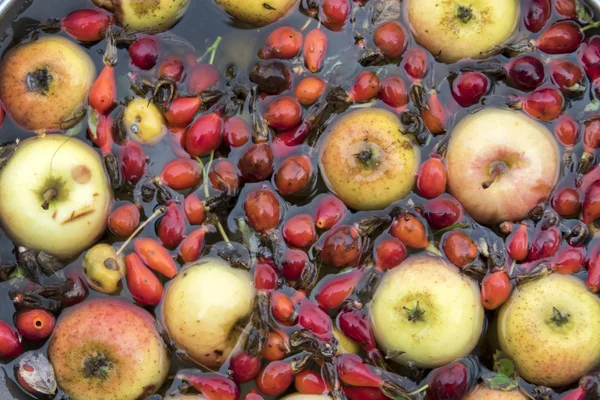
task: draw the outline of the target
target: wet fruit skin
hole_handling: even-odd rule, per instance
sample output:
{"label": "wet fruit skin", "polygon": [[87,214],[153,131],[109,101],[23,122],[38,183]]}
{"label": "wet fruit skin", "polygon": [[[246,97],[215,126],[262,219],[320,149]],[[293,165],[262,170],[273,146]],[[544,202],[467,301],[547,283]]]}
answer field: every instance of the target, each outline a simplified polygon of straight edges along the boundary
{"label": "wet fruit skin", "polygon": [[419,249],[425,249],[429,244],[428,233],[422,221],[412,214],[406,214],[396,217],[390,229],[390,234],[404,243],[408,247]]}
{"label": "wet fruit skin", "polygon": [[24,352],[23,345],[19,336],[11,327],[4,322],[0,320],[0,357],[5,358],[12,358],[17,356]]}
{"label": "wet fruit skin", "polygon": [[267,37],[265,45],[259,52],[259,57],[265,59],[275,58],[286,59],[290,59],[296,57],[302,48],[303,40],[302,33],[294,28],[288,26],[284,26],[276,29]]}
{"label": "wet fruit skin", "polygon": [[466,366],[460,362],[456,362],[436,369],[431,372],[427,379],[429,387],[426,389],[427,398],[434,400],[459,400],[463,398],[467,391],[469,386],[468,377],[468,371]]}
{"label": "wet fruit skin", "polygon": [[307,188],[311,182],[313,169],[310,160],[307,156],[292,156],[284,161],[279,167],[275,174],[274,180],[278,191],[281,195],[291,195],[301,192]]}
{"label": "wet fruit skin", "polygon": [[140,210],[135,204],[129,203],[118,207],[109,214],[108,221],[108,226],[112,233],[120,237],[124,237],[125,238],[131,235],[138,226],[140,221]]}
{"label": "wet fruit skin", "polygon": [[288,219],[284,224],[282,230],[283,237],[287,244],[294,247],[301,248],[308,248],[317,241],[317,234],[314,219],[309,214],[299,214]]}
{"label": "wet fruit skin", "polygon": [[270,146],[266,143],[261,143],[259,144],[255,144],[246,149],[239,162],[238,165],[240,172],[246,181],[251,182],[259,182],[267,179],[273,172],[273,166],[274,156]]}
{"label": "wet fruit skin", "polygon": [[43,340],[50,336],[55,326],[55,319],[53,315],[44,310],[28,310],[18,313],[15,322],[16,327],[24,338],[30,340]]}
{"label": "wet fruit skin", "polygon": [[482,97],[487,94],[490,83],[487,77],[481,73],[477,72],[467,72],[458,76],[454,81],[452,87],[452,93],[455,100],[463,107],[467,107],[479,103]]}
{"label": "wet fruit skin", "polygon": [[326,87],[326,82],[320,78],[311,76],[306,78],[299,82],[295,89],[294,93],[299,103],[305,106],[309,106],[317,102],[324,92]]}
{"label": "wet fruit skin", "polygon": [[466,266],[475,260],[478,254],[477,248],[468,234],[461,231],[453,231],[444,236],[442,247],[446,256],[451,263],[460,268]]}
{"label": "wet fruit skin", "polygon": [[235,194],[239,188],[240,180],[236,167],[227,159],[221,159],[214,162],[209,173],[209,179],[213,188],[231,194]]}
{"label": "wet fruit skin", "polygon": [[356,261],[360,255],[362,240],[358,232],[353,226],[342,225],[329,232],[325,238],[320,256],[322,261],[326,264],[338,267],[344,267]]}
{"label": "wet fruit skin", "polygon": [[159,51],[156,41],[152,38],[148,37],[144,37],[137,40],[129,46],[129,52],[130,58],[133,65],[142,70],[150,70],[156,65]]}
{"label": "wet fruit skin", "polygon": [[482,303],[486,309],[493,310],[504,304],[509,297],[511,292],[511,284],[508,275],[503,271],[498,271],[488,275],[483,279],[481,293]]}
{"label": "wet fruit skin", "polygon": [[374,37],[375,45],[386,55],[392,58],[399,57],[404,52],[406,45],[406,33],[404,28],[399,22],[391,21],[381,25],[375,30]]}
{"label": "wet fruit skin", "polygon": [[260,189],[252,192],[248,195],[244,203],[244,209],[248,222],[253,229],[260,233],[264,233],[276,227],[280,223],[281,207],[279,201],[273,192],[268,189]]}

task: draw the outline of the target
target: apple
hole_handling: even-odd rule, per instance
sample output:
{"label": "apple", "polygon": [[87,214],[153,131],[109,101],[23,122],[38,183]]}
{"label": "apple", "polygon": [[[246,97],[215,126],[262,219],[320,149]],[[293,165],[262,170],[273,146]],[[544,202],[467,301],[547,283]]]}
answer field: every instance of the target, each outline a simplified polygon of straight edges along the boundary
{"label": "apple", "polygon": [[130,0],[91,0],[96,5],[102,7],[111,11],[115,14],[121,26],[130,31],[158,32],[167,30],[180,20],[186,12],[191,0],[154,0],[150,1]]}
{"label": "apple", "polygon": [[499,311],[497,333],[501,350],[514,361],[516,369],[520,376],[534,384],[558,387],[573,383],[600,364],[600,299],[586,289],[584,282],[573,276],[557,274],[552,275],[524,284],[515,290]]}
{"label": "apple", "polygon": [[248,24],[260,27],[268,25],[276,22],[285,16],[298,4],[298,0],[215,0],[218,5],[234,18]]}
{"label": "apple", "polygon": [[386,353],[405,352],[392,360],[402,364],[412,363],[419,368],[435,368],[467,356],[476,346],[482,333],[484,321],[484,309],[480,300],[479,286],[471,279],[460,274],[457,268],[448,264],[441,258],[428,255],[419,255],[410,257],[384,275],[374,295],[370,310],[373,332],[378,345]]}
{"label": "apple", "polygon": [[75,125],[84,117],[87,95],[96,77],[96,69],[92,60],[82,48],[75,43],[63,37],[54,35],[45,37],[16,46],[4,56],[0,64],[0,97],[6,111],[18,125],[28,130],[42,132],[67,129]]}
{"label": "apple", "polygon": [[180,395],[167,396],[163,398],[166,400],[181,400],[190,399],[203,400],[207,398],[202,395],[198,394],[178,394]]}
{"label": "apple", "polygon": [[125,261],[123,255],[117,255],[116,251],[111,245],[105,244],[97,244],[87,251],[83,259],[82,266],[82,271],[88,285],[93,289],[102,293],[113,294],[117,292],[120,288],[121,279],[126,273]]}
{"label": "apple", "polygon": [[360,345],[348,337],[340,330],[334,326],[333,329],[333,335],[337,342],[337,350],[336,354],[345,354],[349,353],[354,354],[359,354],[361,350]]}
{"label": "apple", "polygon": [[479,384],[466,395],[463,400],[524,400],[529,399],[519,391],[521,390],[504,391],[500,390],[493,390],[487,387],[483,384]]}
{"label": "apple", "polygon": [[341,199],[347,206],[359,210],[371,210],[384,208],[407,195],[413,189],[420,160],[420,151],[412,136],[402,134],[402,126],[397,116],[389,111],[377,108],[355,110],[337,119],[329,128],[320,142],[320,156],[319,167],[329,189]]}
{"label": "apple", "polygon": [[248,321],[253,310],[255,293],[251,275],[245,270],[235,269],[222,259],[206,257],[185,267],[166,287],[161,310],[165,328],[178,349],[185,353],[187,357],[208,368],[218,368],[227,360],[238,341],[241,331]]}
{"label": "apple", "polygon": [[58,320],[48,348],[49,359],[54,369],[59,387],[73,400],[133,400],[146,397],[157,391],[165,380],[169,369],[170,359],[165,343],[155,326],[155,321],[151,314],[143,309],[125,301],[111,298],[102,298],[85,301],[64,311]]}
{"label": "apple", "polygon": [[63,259],[74,257],[95,243],[105,230],[113,199],[113,195],[101,159],[94,149],[79,139],[56,134],[43,137],[33,137],[20,142],[14,154],[0,173],[0,221],[5,231],[16,243],[35,250],[40,250]]}
{"label": "apple", "polygon": [[150,102],[146,99],[140,98],[135,98],[126,105],[121,118],[120,124],[128,136],[134,140],[143,144],[153,145],[161,141],[167,132],[167,128],[166,121],[162,112],[154,103]]}
{"label": "apple", "polygon": [[326,395],[309,394],[297,393],[293,393],[282,398],[282,400],[329,400],[333,399],[330,396]]}
{"label": "apple", "polygon": [[519,25],[519,0],[443,0],[406,0],[405,11],[410,28],[417,43],[428,50],[442,62],[449,63],[455,62],[465,58],[485,58],[497,46],[501,45],[511,38]]}
{"label": "apple", "polygon": [[516,221],[526,218],[531,210],[548,199],[558,179],[560,171],[560,153],[557,143],[552,134],[544,125],[520,112],[494,108],[487,108],[461,119],[452,132],[447,151],[448,190],[463,206],[466,211],[477,221],[484,224],[493,224],[508,221]]}

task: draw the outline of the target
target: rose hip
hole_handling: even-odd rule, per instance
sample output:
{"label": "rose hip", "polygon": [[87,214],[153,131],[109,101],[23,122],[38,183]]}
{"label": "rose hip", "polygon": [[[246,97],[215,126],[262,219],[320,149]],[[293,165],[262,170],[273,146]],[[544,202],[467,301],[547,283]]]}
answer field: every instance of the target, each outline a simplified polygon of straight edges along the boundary
{"label": "rose hip", "polygon": [[402,55],[405,49],[407,42],[406,32],[403,26],[399,23],[395,21],[389,21],[377,27],[374,33],[374,43],[385,55],[391,58],[396,58]]}
{"label": "rose hip", "polygon": [[267,179],[273,172],[273,165],[274,155],[268,143],[259,143],[251,146],[246,149],[239,162],[238,165],[240,172],[244,179],[249,182],[259,182]]}
{"label": "rose hip", "polygon": [[452,95],[459,105],[466,108],[479,103],[483,97],[487,94],[490,84],[488,78],[483,74],[479,72],[465,72],[467,73],[462,73],[452,82]]}
{"label": "rose hip", "polygon": [[588,289],[594,293],[598,293],[600,290],[600,242],[595,242],[592,246],[589,254],[589,258],[587,263],[588,275],[586,282]]}
{"label": "rose hip", "polygon": [[269,104],[264,114],[265,121],[270,128],[277,130],[287,130],[292,129],[299,125],[302,119],[302,107],[294,97],[286,96],[280,98]]}
{"label": "rose hip", "polygon": [[202,183],[202,172],[199,165],[195,160],[185,159],[178,159],[168,162],[163,168],[160,177],[165,184],[172,189],[179,191],[191,189]]}
{"label": "rose hip", "polygon": [[234,148],[240,147],[247,143],[250,140],[252,133],[248,123],[239,117],[234,117],[226,119],[223,128],[223,140],[229,147]]}
{"label": "rose hip", "polygon": [[528,253],[529,249],[529,236],[527,226],[523,224],[519,224],[516,229],[510,235],[507,239],[506,244],[507,253],[511,259],[518,262],[523,261],[527,258]]}
{"label": "rose hip", "polygon": [[579,272],[586,264],[586,252],[585,248],[579,247],[572,247],[568,245],[565,245],[558,250],[551,263],[552,269],[558,273],[563,274],[573,274]]}
{"label": "rose hip", "polygon": [[424,249],[429,245],[428,232],[423,222],[417,217],[408,213],[406,213],[395,218],[390,229],[390,234],[399,240],[408,247],[416,249]]}
{"label": "rose hip", "polygon": [[190,155],[199,157],[207,154],[216,149],[221,142],[223,129],[223,121],[220,115],[216,113],[211,113],[203,115],[199,118],[190,126],[186,132],[184,140],[184,145],[185,149]]}
{"label": "rose hip", "polygon": [[512,59],[507,62],[505,69],[508,83],[515,88],[524,91],[530,91],[535,89],[541,85],[545,78],[544,66],[540,60],[532,56],[524,55]]}
{"label": "rose hip", "polygon": [[462,268],[474,261],[477,257],[478,253],[477,248],[469,235],[462,231],[452,231],[445,235],[443,239],[442,246],[444,253],[450,262],[457,267]]}
{"label": "rose hip", "polygon": [[270,189],[258,189],[248,194],[244,202],[244,211],[249,224],[254,230],[260,233],[264,233],[278,226],[281,218],[281,207],[277,197]]}
{"label": "rose hip", "polygon": [[455,362],[454,363],[441,367],[435,369],[430,372],[427,378],[428,387],[426,391],[427,399],[438,400],[460,400],[465,396],[469,388],[469,375],[467,367],[463,363]]}
{"label": "rose hip", "polygon": [[580,26],[576,23],[572,21],[560,21],[553,24],[544,31],[537,40],[537,48],[543,52],[549,54],[565,54],[575,52],[584,38],[584,36]]}
{"label": "rose hip", "polygon": [[375,364],[382,363],[384,358],[378,348],[372,332],[372,328],[370,320],[364,310],[352,309],[343,309],[338,315],[336,319],[337,326],[346,336],[357,343],[364,348],[370,360]]}
{"label": "rose hip", "polygon": [[593,153],[596,149],[600,148],[600,116],[595,118],[584,122],[584,132],[583,137],[584,149],[586,152]]}
{"label": "rose hip", "polygon": [[422,110],[421,114],[424,124],[431,134],[438,135],[446,132],[445,127],[448,121],[448,114],[443,104],[440,99],[439,94],[435,91],[431,91],[427,103],[427,107]]}
{"label": "rose hip", "polygon": [[320,28],[312,30],[306,35],[304,45],[304,51],[305,63],[310,72],[316,73],[320,70],[327,51],[328,43],[328,39],[325,33]]}
{"label": "rose hip", "polygon": [[202,103],[199,97],[176,97],[169,105],[169,106],[165,113],[165,117],[170,125],[174,127],[186,127],[191,124]]}
{"label": "rose hip", "polygon": [[259,261],[256,265],[254,269],[254,284],[257,290],[273,290],[277,288],[279,281],[278,273],[272,264],[264,261]]}
{"label": "rose hip", "polygon": [[324,26],[333,31],[340,31],[346,23],[350,15],[351,9],[351,4],[349,0],[322,0],[321,5],[321,12],[319,20],[323,23]]}
{"label": "rose hip", "polygon": [[315,371],[311,370],[305,370],[296,374],[294,382],[295,387],[298,392],[304,394],[312,394],[314,395],[325,394],[329,392],[327,385],[321,374]]}
{"label": "rose hip", "polygon": [[165,247],[172,249],[177,247],[183,239],[185,234],[185,220],[183,212],[177,204],[172,203],[167,206],[166,211],[157,224],[157,236]]}
{"label": "rose hip", "polygon": [[576,5],[576,0],[555,0],[554,5],[555,10],[561,15],[565,17],[571,18],[575,18],[577,16]]}
{"label": "rose hip", "polygon": [[88,95],[89,105],[100,114],[108,114],[116,100],[117,89],[116,85],[114,69],[113,65],[106,64],[90,89],[89,96]]}
{"label": "rose hip", "polygon": [[281,261],[281,268],[283,277],[288,281],[295,281],[301,278],[302,273],[309,263],[310,262],[308,256],[304,251],[297,249],[287,249],[284,254]]}
{"label": "rose hip", "polygon": [[539,120],[549,122],[559,117],[563,110],[565,102],[564,98],[560,91],[554,88],[541,88],[534,91],[522,101],[522,106],[524,111],[530,116]]}
{"label": "rose hip", "polygon": [[201,372],[198,370],[183,370],[178,373],[176,377],[188,382],[208,400],[238,400],[240,396],[240,392],[238,386],[230,379],[220,374],[209,372]]}
{"label": "rose hip", "polygon": [[316,289],[316,294],[315,299],[320,306],[327,310],[338,308],[347,300],[354,290],[363,275],[363,270],[354,269],[352,270],[335,275],[330,275],[322,279]]}
{"label": "rose hip", "polygon": [[524,19],[525,27],[530,31],[534,33],[541,31],[549,19],[551,15],[551,7],[550,0],[530,0],[527,7]]}
{"label": "rose hip", "polygon": [[276,172],[274,181],[279,193],[284,196],[296,194],[303,191],[308,188],[313,176],[313,168],[309,157],[304,155],[290,156],[281,164]]}
{"label": "rose hip", "polygon": [[425,203],[424,208],[423,215],[433,229],[444,229],[459,222],[463,217],[463,211],[462,207],[458,201],[449,195],[430,200]]}
{"label": "rose hip", "polygon": [[559,229],[555,227],[544,230],[539,230],[533,241],[527,257],[527,261],[536,261],[538,260],[552,257],[558,249],[562,238]]}
{"label": "rose hip", "polygon": [[219,85],[220,79],[219,71],[212,64],[200,64],[193,69],[189,75],[187,84],[188,94],[192,96],[196,96],[209,89],[217,87]]}
{"label": "rose hip", "polygon": [[364,363],[360,357],[354,354],[343,354],[337,357],[337,371],[340,379],[344,384],[354,386],[380,388],[385,389],[386,393],[394,393],[394,398],[399,397],[409,397],[407,393],[400,387],[393,383],[392,379],[383,376],[383,372],[381,368],[374,367],[368,364]]}
{"label": "rose hip", "polygon": [[393,268],[399,265],[407,256],[407,251],[405,245],[399,240],[395,238],[388,238],[378,242],[375,247],[374,255],[374,259],[377,269],[381,270],[385,270]]}
{"label": "rose hip", "polygon": [[281,292],[276,291],[271,293],[271,312],[274,318],[279,322],[283,324],[290,323],[294,316],[295,311],[293,302],[288,296]]}
{"label": "rose hip", "polygon": [[446,191],[447,181],[447,172],[441,160],[436,157],[432,157],[423,163],[419,168],[417,175],[417,179],[416,186],[419,194],[428,199],[432,199],[441,195]]}
{"label": "rose hip", "polygon": [[139,256],[143,263],[153,270],[168,278],[172,278],[177,275],[178,271],[177,266],[175,262],[169,253],[157,240],[150,238],[139,238],[134,240],[134,251]]}
{"label": "rose hip", "polygon": [[575,91],[577,91],[577,87],[581,87],[583,80],[583,72],[579,66],[572,62],[567,60],[562,61],[554,60],[549,64],[552,81],[559,87],[561,91],[568,93]]}
{"label": "rose hip", "polygon": [[315,302],[305,298],[299,302],[298,311],[298,323],[301,328],[313,331],[310,332],[323,340],[330,341],[333,335],[332,321],[328,314],[321,309]]}
{"label": "rose hip", "polygon": [[578,142],[579,138],[579,127],[577,123],[570,114],[565,113],[560,116],[555,125],[554,130],[555,135],[558,140],[563,146],[568,147],[572,147]]}
{"label": "rose hip", "polygon": [[125,257],[127,285],[135,301],[143,305],[154,306],[159,304],[162,298],[163,290],[163,285],[158,279],[144,264],[137,254],[133,253]]}
{"label": "rose hip", "polygon": [[582,221],[587,225],[588,225],[595,221],[600,215],[600,180],[596,180],[590,185],[585,194],[584,201],[582,207]]}
{"label": "rose hip", "polygon": [[381,84],[381,88],[379,91],[379,98],[387,105],[394,108],[400,108],[406,106],[409,100],[406,85],[404,79],[399,76],[387,76]]}
{"label": "rose hip", "polygon": [[327,85],[325,81],[320,78],[311,76],[303,79],[298,84],[295,89],[294,93],[299,103],[304,106],[309,106],[315,103],[319,100],[323,94]]}
{"label": "rose hip", "polygon": [[273,361],[268,364],[261,370],[256,378],[256,385],[260,392],[268,396],[277,396],[283,393],[292,385],[294,377],[294,371],[289,361]]}
{"label": "rose hip", "polygon": [[357,262],[362,250],[362,239],[356,228],[348,225],[341,225],[328,232],[323,243],[323,248],[320,254],[321,261],[326,264],[336,267],[344,267]]}
{"label": "rose hip", "polygon": [[110,230],[114,235],[125,238],[131,235],[139,225],[140,219],[140,211],[137,205],[131,203],[127,203],[118,207],[111,212],[108,217],[108,226]]}
{"label": "rose hip", "polygon": [[413,47],[408,49],[406,53],[403,58],[402,65],[411,80],[415,82],[419,82],[423,80],[427,73],[429,69],[429,58],[428,53],[419,47]]}
{"label": "rose hip", "polygon": [[580,52],[580,60],[585,72],[588,77],[592,82],[597,81],[600,77],[600,36],[595,35],[582,44]]}
{"label": "rose hip", "polygon": [[350,400],[386,400],[389,398],[383,394],[378,388],[364,387],[358,387],[344,386],[343,391],[344,395]]}
{"label": "rose hip", "polygon": [[49,337],[53,330],[55,325],[55,317],[47,311],[39,309],[33,309],[29,310],[24,310],[18,313],[16,317],[15,324],[22,337],[29,340],[43,340]]}
{"label": "rose hip", "polygon": [[157,41],[152,37],[147,36],[135,40],[129,47],[129,54],[132,64],[136,67],[142,70],[150,70],[156,65],[159,55],[159,51]]}
{"label": "rose hip", "polygon": [[291,59],[297,56],[302,49],[303,39],[302,33],[294,28],[289,26],[283,26],[276,29],[267,37],[265,45],[259,52],[259,57],[263,59],[273,59],[277,58],[282,59]]}
{"label": "rose hip", "polygon": [[315,219],[317,228],[326,230],[330,229],[335,225],[348,213],[348,209],[340,199],[332,195],[327,195],[320,199],[316,207]]}
{"label": "rose hip", "polygon": [[187,220],[189,224],[194,225],[201,225],[206,219],[206,212],[204,203],[199,199],[197,195],[192,193],[184,199],[184,211]]}
{"label": "rose hip", "polygon": [[160,79],[169,79],[175,82],[180,82],[184,76],[185,68],[183,61],[179,58],[175,56],[171,56],[163,60],[160,64],[158,68],[158,75]]}
{"label": "rose hip", "polygon": [[567,218],[569,217],[576,216],[579,214],[581,207],[581,197],[580,192],[576,189],[572,187],[563,187],[554,194],[551,200],[551,204],[553,209],[560,215]]}
{"label": "rose hip", "polygon": [[114,23],[114,18],[113,14],[107,12],[99,9],[80,9],[70,13],[64,18],[60,20],[61,27],[65,32],[78,41],[87,42],[93,42],[102,40],[105,37],[110,25]]}
{"label": "rose hip", "polygon": [[481,301],[485,308],[489,310],[494,310],[504,304],[510,295],[511,289],[510,279],[509,278],[505,271],[497,271],[485,276],[482,282],[481,295]]}
{"label": "rose hip", "polygon": [[0,358],[13,358],[18,356],[23,353],[24,349],[21,339],[18,333],[13,330],[9,325],[2,321],[0,321]]}
{"label": "rose hip", "polygon": [[193,262],[199,259],[204,249],[205,245],[205,241],[206,229],[202,227],[193,231],[183,239],[179,248],[179,252],[183,261],[186,263]]}
{"label": "rose hip", "polygon": [[358,103],[367,102],[376,97],[381,87],[380,79],[375,72],[363,71],[357,77],[352,87],[348,93],[348,97],[349,101]]}
{"label": "rose hip", "polygon": [[213,188],[229,194],[231,195],[236,193],[240,185],[240,179],[237,168],[227,159],[220,159],[214,162],[209,172],[209,179]]}
{"label": "rose hip", "polygon": [[285,242],[290,246],[300,248],[310,248],[317,240],[317,234],[313,217],[308,214],[300,214],[292,217],[283,224],[282,232]]}
{"label": "rose hip", "polygon": [[255,389],[251,389],[242,399],[243,400],[265,400]]}
{"label": "rose hip", "polygon": [[242,351],[231,358],[229,367],[232,372],[232,377],[235,382],[239,384],[251,381],[258,375],[261,365],[260,357],[250,355],[246,352]]}
{"label": "rose hip", "polygon": [[282,330],[276,329],[268,332],[267,340],[261,352],[261,356],[268,361],[272,361],[281,360],[285,358],[290,351],[289,344],[289,339],[287,335]]}

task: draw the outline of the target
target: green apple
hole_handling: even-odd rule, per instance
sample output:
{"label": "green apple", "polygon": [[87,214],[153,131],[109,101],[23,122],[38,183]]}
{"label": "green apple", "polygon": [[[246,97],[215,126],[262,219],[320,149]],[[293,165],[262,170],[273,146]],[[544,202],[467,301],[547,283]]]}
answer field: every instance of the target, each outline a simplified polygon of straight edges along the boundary
{"label": "green apple", "polygon": [[587,290],[583,282],[575,277],[566,275],[553,274],[547,277],[525,284],[515,290],[509,299],[502,307],[498,315],[498,338],[501,350],[514,360],[516,368],[521,377],[535,384],[556,387],[564,386],[573,383],[600,364],[600,299]]}
{"label": "green apple", "polygon": [[548,199],[558,180],[560,171],[560,153],[556,140],[546,126],[520,112],[495,108],[486,108],[462,119],[452,131],[447,151],[448,190],[474,219],[483,224],[494,224],[506,221],[517,221],[526,218],[531,210]]}
{"label": "green apple", "polygon": [[5,231],[16,243],[35,250],[40,250],[63,259],[74,257],[95,243],[105,230],[113,196],[101,159],[94,149],[79,139],[56,134],[30,138],[21,142],[14,154],[0,173],[0,220]]}
{"label": "green apple", "polygon": [[186,12],[191,0],[92,0],[95,5],[105,8],[113,12],[116,16],[120,24],[128,31],[158,32],[167,30],[180,20]]}
{"label": "green apple", "polygon": [[379,346],[385,353],[404,352],[393,360],[403,364],[410,362],[420,368],[434,368],[447,364],[471,353],[477,344],[482,333],[484,321],[484,310],[480,300],[479,286],[471,279],[460,274],[457,268],[450,265],[440,258],[426,255],[411,256],[384,275],[375,293],[370,309],[370,313],[374,335]]}
{"label": "green apple", "polygon": [[491,50],[507,41],[516,31],[519,21],[519,0],[405,0],[405,13],[411,30],[417,43],[427,49],[442,62],[451,63],[466,58],[484,58]]}
{"label": "green apple", "polygon": [[347,206],[359,210],[371,210],[384,208],[407,195],[413,189],[420,160],[420,151],[412,136],[402,134],[402,125],[395,114],[383,109],[372,108],[353,111],[337,119],[325,134],[320,143],[320,169],[329,189],[337,195]]}
{"label": "green apple", "polygon": [[242,329],[248,321],[253,309],[256,290],[253,285],[252,277],[247,271],[233,268],[223,260],[215,258],[203,258],[181,271],[167,286],[161,308],[164,325],[177,348],[182,351],[192,360],[208,368],[218,368],[225,362],[236,345]]}

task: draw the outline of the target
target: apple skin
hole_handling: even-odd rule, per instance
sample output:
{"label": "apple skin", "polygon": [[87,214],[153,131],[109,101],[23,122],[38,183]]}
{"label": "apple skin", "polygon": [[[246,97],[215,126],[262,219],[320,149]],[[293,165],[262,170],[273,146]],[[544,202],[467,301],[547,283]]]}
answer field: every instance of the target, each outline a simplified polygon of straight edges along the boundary
{"label": "apple skin", "polygon": [[[158,390],[166,378],[169,369],[170,359],[165,343],[156,328],[154,318],[145,310],[122,300],[110,298],[88,300],[64,311],[58,320],[48,348],[49,359],[55,371],[58,384],[72,400],[133,400],[146,397]],[[97,371],[95,375],[84,367],[88,359],[100,356],[106,357],[111,364],[108,368],[107,377],[103,380],[101,371]]]}
{"label": "apple skin", "polygon": [[239,337],[239,330],[234,328],[240,324],[246,324],[252,312],[256,291],[252,283],[252,276],[246,271],[235,269],[221,259],[206,257],[185,267],[166,287],[161,308],[161,313],[165,328],[178,349],[184,352],[189,359],[209,368],[218,368],[227,360]]}
{"label": "apple skin", "polygon": [[[337,119],[328,130],[319,143],[320,153],[320,160],[319,164],[322,175],[329,189],[334,193],[348,206],[357,210],[371,210],[384,208],[407,195],[412,189],[416,181],[416,175],[420,161],[420,151],[411,136],[401,134],[402,126],[397,116],[389,111],[377,108],[355,110]],[[360,153],[371,157],[363,162],[356,156]]]}
{"label": "apple skin", "polygon": [[[560,153],[557,143],[552,134],[545,126],[520,112],[495,108],[487,108],[466,117],[459,122],[452,132],[447,151],[448,190],[477,222],[484,224],[493,224],[508,221],[517,221],[526,218],[532,209],[547,200],[557,182],[560,171]],[[494,166],[493,162],[500,162],[508,169],[486,189],[481,185],[490,179]]]}
{"label": "apple skin", "polygon": [[[418,368],[436,368],[466,356],[476,347],[482,333],[484,321],[484,309],[481,303],[478,285],[468,277],[462,276],[457,268],[446,263],[443,259],[428,255],[416,255],[408,258],[399,265],[386,273],[375,293],[370,309],[370,313],[374,336],[379,346],[384,352],[401,351],[406,352],[392,360],[402,364],[413,362]],[[413,309],[417,302],[424,313],[421,320],[409,321],[407,309]]]}
{"label": "apple skin", "polygon": [[526,400],[529,398],[522,394],[519,390],[515,390],[506,392],[505,391],[493,390],[487,387],[482,384],[480,384],[470,391],[463,400]]}
{"label": "apple skin", "polygon": [[[493,48],[506,42],[516,31],[519,21],[519,0],[407,0],[405,6],[405,13],[411,30],[417,43],[428,50],[442,62],[447,63],[452,63],[465,58],[485,58]],[[460,8],[469,10],[464,23],[459,16]]]}
{"label": "apple skin", "polygon": [[359,354],[361,350],[360,345],[348,337],[340,330],[334,326],[333,329],[333,335],[337,342],[337,350],[336,354]]}
{"label": "apple skin", "polygon": [[281,400],[329,400],[333,399],[330,396],[324,395],[309,394],[297,393],[293,393],[282,398]]}
{"label": "apple skin", "polygon": [[[33,137],[20,142],[15,153],[0,173],[0,220],[5,231],[16,243],[35,250],[41,250],[63,259],[71,258],[93,245],[106,229],[107,217],[112,205],[113,195],[101,159],[94,149],[79,139],[56,134],[40,137]],[[42,206],[44,202],[43,195],[49,189],[57,189],[57,197],[49,202],[47,211]]]}
{"label": "apple skin", "polygon": [[[0,97],[7,112],[19,126],[32,131],[53,131],[67,129],[77,124],[83,118],[84,112],[78,117],[78,113],[84,111],[88,93],[96,77],[96,69],[92,60],[83,49],[74,42],[60,36],[53,35],[19,45],[12,49],[4,56],[0,65]],[[46,88],[42,85],[36,88],[32,85],[34,73],[42,70],[49,78]]]}
{"label": "apple skin", "polygon": [[[217,5],[233,17],[245,23],[256,26],[265,26],[276,22],[285,16],[298,4],[298,0],[270,0],[266,2],[263,0],[215,0]],[[263,5],[267,4],[271,7],[268,8]]]}
{"label": "apple skin", "polygon": [[[521,377],[534,384],[558,387],[571,384],[600,364],[600,299],[587,290],[583,282],[574,276],[553,274],[525,284],[514,291],[509,299],[502,307],[498,315],[498,338],[501,350],[514,361],[516,369]],[[561,312],[569,314],[568,322],[560,326],[551,321],[554,306]]]}
{"label": "apple skin", "polygon": [[129,0],[91,0],[95,5],[105,8],[113,12],[116,16],[120,24],[128,31],[160,32],[168,29],[181,19],[187,10],[191,0],[155,0],[151,1]]}

